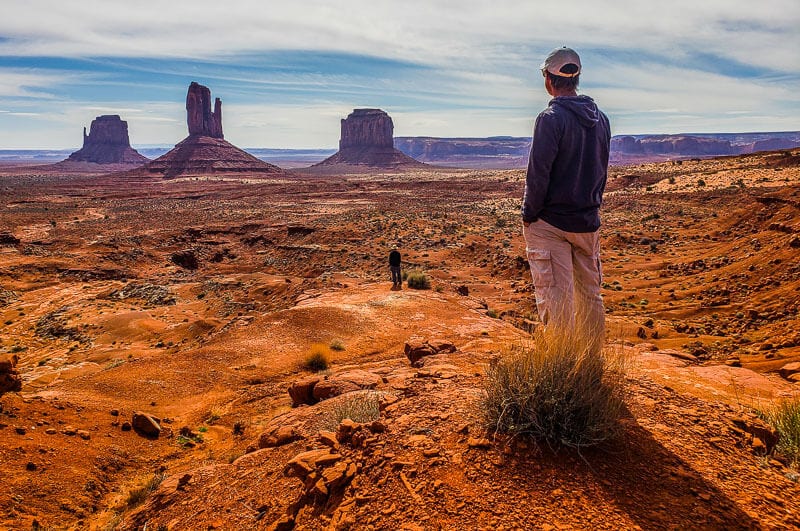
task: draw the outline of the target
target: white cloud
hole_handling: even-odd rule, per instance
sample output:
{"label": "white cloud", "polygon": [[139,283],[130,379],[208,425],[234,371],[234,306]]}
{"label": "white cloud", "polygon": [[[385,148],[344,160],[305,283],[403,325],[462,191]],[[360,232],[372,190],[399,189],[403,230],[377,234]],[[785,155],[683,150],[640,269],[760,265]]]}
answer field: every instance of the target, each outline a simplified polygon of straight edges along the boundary
{"label": "white cloud", "polygon": [[[543,55],[556,45],[572,45],[585,57],[582,85],[611,116],[615,133],[799,129],[800,7],[796,0],[763,0],[756,5],[750,0],[676,0],[666,3],[626,0],[602,2],[558,0],[514,1],[461,0],[455,8],[451,1],[309,0],[265,4],[258,0],[140,0],[136,2],[117,0],[6,0],[5,12],[14,14],[0,19],[0,57],[113,57],[181,59],[215,59],[218,63],[197,74],[211,76],[210,88],[224,101],[225,135],[240,146],[333,147],[338,139],[339,121],[356,106],[383,107],[394,117],[397,135],[484,136],[499,134],[528,135],[533,117],[548,102],[537,69]],[[127,88],[128,81],[91,72],[91,65],[80,63],[85,72],[0,66],[0,106],[10,111],[0,114],[0,145],[41,145],[44,126],[55,144],[69,146],[80,140],[79,130],[99,114],[119,114],[128,121],[133,143],[174,143],[186,135],[182,87],[172,103],[160,91],[154,102],[131,101],[131,90],[114,102],[116,87]],[[392,71],[382,76],[285,68],[235,69],[243,54],[261,55],[278,50],[353,53],[429,66],[424,70]],[[159,68],[172,75],[172,63],[149,61],[149,84],[159,83]],[[77,96],[69,85],[93,86],[92,94]],[[102,85],[104,101],[87,101]],[[180,63],[185,76],[193,75],[194,64]]]}

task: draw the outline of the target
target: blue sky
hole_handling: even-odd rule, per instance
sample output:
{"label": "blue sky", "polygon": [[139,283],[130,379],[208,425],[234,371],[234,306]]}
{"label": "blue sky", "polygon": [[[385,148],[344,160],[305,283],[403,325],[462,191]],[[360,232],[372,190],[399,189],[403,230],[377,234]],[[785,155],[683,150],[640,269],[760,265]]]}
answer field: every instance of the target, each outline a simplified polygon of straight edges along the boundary
{"label": "blue sky", "polygon": [[614,134],[800,130],[800,4],[795,0],[617,1],[419,1],[389,2],[374,0],[267,2],[252,0],[205,1],[103,0],[2,0],[0,26],[0,149],[79,147],[82,129],[100,114],[120,114],[128,123],[133,145],[174,144],[187,135],[184,104],[187,84],[197,80],[222,99],[225,137],[239,146],[287,148],[336,147],[340,120],[356,107],[381,107],[393,117],[396,136],[529,136],[534,116],[548,103],[538,66],[551,48],[568,44],[582,56],[581,92],[592,96],[610,117]]}

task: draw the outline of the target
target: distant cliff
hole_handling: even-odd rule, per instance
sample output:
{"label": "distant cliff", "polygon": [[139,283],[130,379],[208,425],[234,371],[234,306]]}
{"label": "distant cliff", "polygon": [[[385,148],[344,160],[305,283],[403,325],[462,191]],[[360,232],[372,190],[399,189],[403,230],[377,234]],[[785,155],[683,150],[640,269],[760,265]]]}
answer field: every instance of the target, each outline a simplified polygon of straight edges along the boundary
{"label": "distant cliff", "polygon": [[[644,162],[682,158],[705,157],[728,155],[793,148],[800,146],[800,132],[777,132],[773,133],[741,133],[615,136],[611,142],[611,163]],[[396,149],[420,161],[437,165],[492,168],[505,168],[526,167],[531,138],[523,137],[456,138],[413,137],[395,137],[394,142]]]}

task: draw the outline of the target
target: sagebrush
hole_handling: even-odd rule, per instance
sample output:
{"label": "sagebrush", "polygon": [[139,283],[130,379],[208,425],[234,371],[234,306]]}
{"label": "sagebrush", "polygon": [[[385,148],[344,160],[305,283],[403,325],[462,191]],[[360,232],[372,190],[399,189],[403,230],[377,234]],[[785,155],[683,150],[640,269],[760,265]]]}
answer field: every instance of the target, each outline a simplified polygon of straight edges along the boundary
{"label": "sagebrush", "polygon": [[554,446],[586,447],[598,444],[616,436],[619,430],[619,419],[624,410],[624,359],[621,350],[598,352],[596,339],[587,331],[581,334],[564,334],[542,331],[535,336],[531,344],[517,347],[489,366],[487,370],[482,407],[489,427],[496,432],[504,432],[514,436],[527,436]]}

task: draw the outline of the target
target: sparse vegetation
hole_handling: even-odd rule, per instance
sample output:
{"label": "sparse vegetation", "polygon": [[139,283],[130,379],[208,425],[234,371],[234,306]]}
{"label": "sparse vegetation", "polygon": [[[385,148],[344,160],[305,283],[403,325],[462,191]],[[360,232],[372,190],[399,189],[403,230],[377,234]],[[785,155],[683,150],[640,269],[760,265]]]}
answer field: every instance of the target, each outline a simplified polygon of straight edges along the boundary
{"label": "sparse vegetation", "polygon": [[329,346],[331,350],[338,351],[345,351],[345,346],[344,344],[341,340],[335,339],[333,340],[332,340]]}
{"label": "sparse vegetation", "polygon": [[430,280],[426,273],[418,270],[410,271],[407,278],[407,283],[410,288],[423,290],[430,289],[431,285]]}
{"label": "sparse vegetation", "polygon": [[591,354],[592,338],[588,332],[571,337],[540,332],[530,346],[518,347],[488,367],[482,405],[489,427],[498,432],[505,432],[515,436],[527,436],[551,445],[581,448],[595,445],[614,437],[619,429],[618,420],[623,410],[624,363],[621,354]]}
{"label": "sparse vegetation", "polygon": [[796,467],[800,464],[800,397],[796,396],[792,398],[784,400],[766,411],[762,416],[779,432],[779,439],[777,445],[777,450],[791,460],[793,466]]}
{"label": "sparse vegetation", "polygon": [[330,360],[329,349],[327,345],[317,343],[312,345],[309,351],[305,356],[302,364],[303,368],[316,372],[327,370],[330,364]]}
{"label": "sparse vegetation", "polygon": [[486,314],[489,317],[494,319],[498,319],[500,317],[498,312],[494,309],[489,309]]}
{"label": "sparse vegetation", "polygon": [[145,484],[138,488],[131,490],[126,500],[126,505],[128,509],[132,509],[144,503],[148,496],[159,486],[166,476],[162,471],[154,474]]}
{"label": "sparse vegetation", "polygon": [[372,391],[353,393],[337,401],[333,406],[328,417],[324,423],[326,428],[334,431],[341,421],[348,418],[358,423],[362,423],[371,422],[380,418],[380,394]]}

